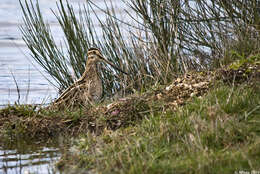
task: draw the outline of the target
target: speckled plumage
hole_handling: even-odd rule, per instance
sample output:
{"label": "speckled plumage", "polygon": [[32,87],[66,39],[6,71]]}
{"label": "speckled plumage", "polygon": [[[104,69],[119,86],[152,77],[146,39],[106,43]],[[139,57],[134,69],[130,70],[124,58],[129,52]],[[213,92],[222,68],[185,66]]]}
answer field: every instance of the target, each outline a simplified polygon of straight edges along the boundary
{"label": "speckled plumage", "polygon": [[88,51],[88,58],[86,63],[86,67],[84,72],[80,79],[78,80],[72,85],[63,92],[58,99],[55,100],[50,107],[52,108],[56,108],[60,109],[66,107],[71,107],[90,104],[98,102],[102,98],[103,90],[102,80],[101,79],[98,71],[97,64],[98,62],[102,61],[109,64],[113,67],[126,74],[128,73],[126,73],[116,67],[110,62],[105,59],[102,55],[99,49],[95,48],[90,48]]}

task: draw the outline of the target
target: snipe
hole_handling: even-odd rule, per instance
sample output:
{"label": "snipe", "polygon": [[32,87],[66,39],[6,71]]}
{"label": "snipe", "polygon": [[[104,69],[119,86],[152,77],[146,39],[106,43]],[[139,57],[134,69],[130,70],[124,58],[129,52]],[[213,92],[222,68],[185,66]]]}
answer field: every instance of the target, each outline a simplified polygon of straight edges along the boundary
{"label": "snipe", "polygon": [[88,51],[87,56],[88,58],[86,64],[85,70],[83,74],[79,80],[78,80],[61,94],[60,97],[53,102],[50,107],[52,108],[56,108],[60,109],[66,107],[72,107],[80,105],[84,105],[94,103],[100,100],[102,96],[103,92],[103,88],[102,81],[99,74],[98,70],[97,63],[102,61],[110,65],[114,68],[125,74],[127,74],[127,73],[120,69],[103,57],[103,56],[98,48],[90,48]]}

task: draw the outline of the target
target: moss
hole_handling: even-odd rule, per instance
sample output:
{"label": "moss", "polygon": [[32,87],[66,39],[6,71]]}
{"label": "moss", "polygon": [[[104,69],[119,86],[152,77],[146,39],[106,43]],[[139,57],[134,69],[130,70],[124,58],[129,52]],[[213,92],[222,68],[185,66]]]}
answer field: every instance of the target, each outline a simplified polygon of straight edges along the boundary
{"label": "moss", "polygon": [[34,115],[36,111],[36,108],[38,107],[31,105],[20,105],[16,104],[12,106],[10,105],[0,110],[0,116],[1,114],[4,118],[5,117],[9,115],[15,115],[21,117],[30,117]]}
{"label": "moss", "polygon": [[250,68],[251,66],[258,65],[260,64],[260,54],[255,54],[257,55],[248,56],[250,57],[246,58],[239,56],[241,58],[239,59],[238,60],[234,62],[229,65],[228,69],[237,70],[241,69],[239,68],[243,68],[247,67],[248,68],[244,70],[249,72],[253,71]]}
{"label": "moss", "polygon": [[260,80],[260,70],[259,72],[260,66],[260,54],[255,54],[245,58],[244,57],[232,63],[228,66],[220,69],[219,72],[219,78],[225,82],[232,84],[240,84],[244,83],[253,84],[253,85],[258,83]]}

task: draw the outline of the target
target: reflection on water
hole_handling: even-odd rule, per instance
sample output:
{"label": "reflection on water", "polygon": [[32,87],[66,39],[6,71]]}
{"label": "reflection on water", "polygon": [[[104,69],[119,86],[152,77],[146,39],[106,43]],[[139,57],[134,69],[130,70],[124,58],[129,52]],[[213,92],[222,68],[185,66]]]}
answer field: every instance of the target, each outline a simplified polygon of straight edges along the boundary
{"label": "reflection on water", "polygon": [[23,174],[27,172],[28,173],[57,173],[52,165],[58,158],[57,155],[57,150],[55,149],[50,149],[46,148],[39,151],[40,152],[36,152],[29,154],[21,154],[16,152],[16,150],[3,150],[5,151],[0,150],[0,171],[1,169],[3,173]]}
{"label": "reflection on water", "polygon": [[59,149],[57,143],[55,144],[54,142],[41,144],[43,143],[32,142],[23,140],[18,140],[20,141],[5,143],[0,145],[0,173],[7,174],[20,174],[33,173],[44,174],[48,173],[53,174],[60,173],[55,169],[54,165],[60,157]]}

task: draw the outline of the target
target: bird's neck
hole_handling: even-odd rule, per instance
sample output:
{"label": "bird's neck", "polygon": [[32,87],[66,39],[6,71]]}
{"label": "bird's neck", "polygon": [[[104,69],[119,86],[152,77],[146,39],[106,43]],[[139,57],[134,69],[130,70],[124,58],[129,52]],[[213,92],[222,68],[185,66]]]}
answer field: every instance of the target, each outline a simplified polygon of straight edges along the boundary
{"label": "bird's neck", "polygon": [[87,62],[85,70],[81,78],[79,79],[81,80],[92,79],[96,76],[98,76],[98,71],[97,64],[93,62]]}

